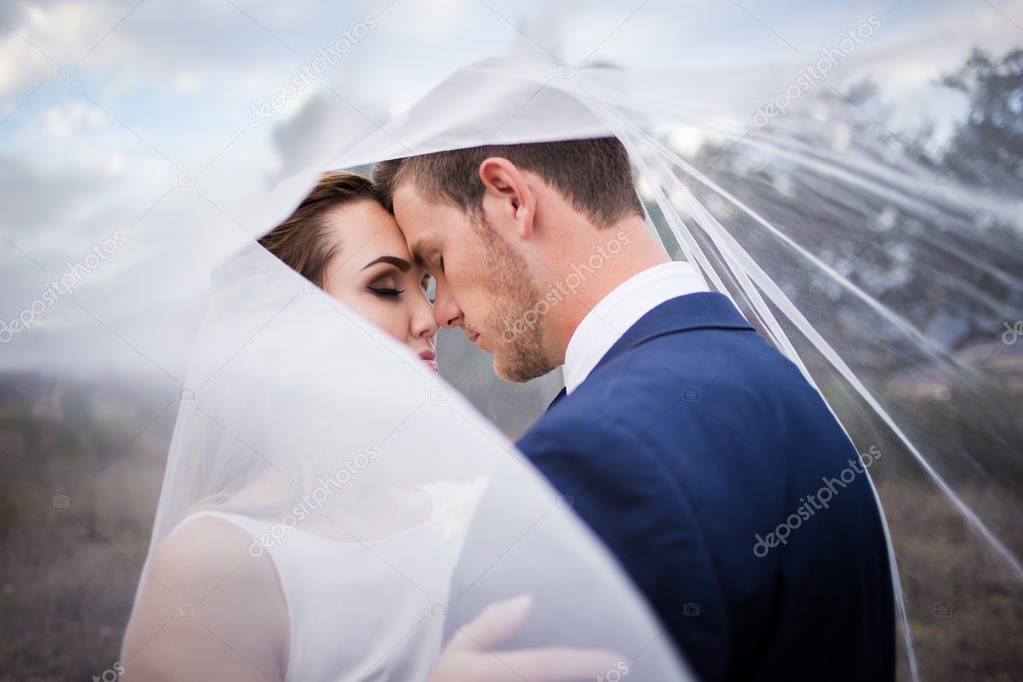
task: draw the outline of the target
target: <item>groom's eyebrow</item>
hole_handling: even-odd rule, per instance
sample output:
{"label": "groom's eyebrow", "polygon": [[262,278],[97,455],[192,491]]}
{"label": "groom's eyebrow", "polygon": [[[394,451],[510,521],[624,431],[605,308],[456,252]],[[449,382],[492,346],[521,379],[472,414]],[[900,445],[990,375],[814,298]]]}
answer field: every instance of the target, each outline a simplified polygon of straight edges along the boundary
{"label": "groom's eyebrow", "polygon": [[363,267],[362,271],[378,263],[388,263],[395,266],[402,272],[408,271],[411,265],[408,261],[394,256],[382,256],[375,259]]}
{"label": "groom's eyebrow", "polygon": [[426,269],[429,258],[438,250],[437,243],[434,239],[428,237],[417,241],[411,246],[410,251],[417,266]]}

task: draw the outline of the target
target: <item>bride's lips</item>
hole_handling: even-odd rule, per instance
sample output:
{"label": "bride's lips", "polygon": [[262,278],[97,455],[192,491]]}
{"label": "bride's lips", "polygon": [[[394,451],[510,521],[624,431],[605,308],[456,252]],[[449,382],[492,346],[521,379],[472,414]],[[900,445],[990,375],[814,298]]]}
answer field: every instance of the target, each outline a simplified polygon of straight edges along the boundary
{"label": "bride's lips", "polygon": [[466,336],[470,342],[476,344],[478,347],[477,341],[481,335],[479,333],[466,330],[465,331]]}
{"label": "bride's lips", "polygon": [[439,372],[439,366],[436,360],[436,353],[431,350],[425,350],[419,353],[419,357],[435,372]]}

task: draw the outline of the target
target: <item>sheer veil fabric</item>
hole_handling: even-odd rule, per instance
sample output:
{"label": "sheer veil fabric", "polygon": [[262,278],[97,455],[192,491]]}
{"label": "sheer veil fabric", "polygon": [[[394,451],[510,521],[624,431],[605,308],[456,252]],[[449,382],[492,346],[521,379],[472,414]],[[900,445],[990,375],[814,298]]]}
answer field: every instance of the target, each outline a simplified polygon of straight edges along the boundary
{"label": "sheer veil fabric", "polygon": [[[196,513],[214,512],[248,520],[236,560],[284,551],[300,532],[361,552],[366,564],[410,587],[411,629],[427,628],[418,672],[428,670],[443,638],[461,625],[452,615],[466,594],[477,604],[531,593],[536,611],[512,641],[517,645],[568,645],[611,649],[639,680],[688,679],[685,666],[615,562],[499,431],[443,380],[427,372],[416,357],[241,236],[206,242],[201,263],[191,263],[187,280],[202,296],[205,313],[188,340],[188,370],[140,594],[173,590],[151,574],[161,544]],[[685,73],[640,74],[608,68],[572,68],[517,54],[463,67],[410,109],[371,135],[353,140],[343,117],[326,117],[305,133],[320,142],[292,161],[294,174],[267,192],[256,187],[229,211],[269,230],[301,197],[321,170],[337,168],[366,170],[367,164],[400,156],[486,144],[531,142],[615,135],[627,146],[652,229],[672,256],[695,264],[711,289],[728,295],[750,321],[820,389],[861,450],[877,449],[886,480],[876,488],[891,531],[896,576],[912,575],[926,560],[902,542],[914,527],[892,509],[885,485],[899,481],[955,514],[988,571],[1009,575],[1018,590],[1023,574],[1012,532],[1021,518],[1007,501],[1009,481],[995,481],[966,451],[934,451],[929,422],[912,410],[886,376],[885,366],[915,366],[955,393],[967,394],[981,370],[944,350],[905,317],[820,256],[829,225],[810,226],[795,210],[791,223],[777,219],[787,194],[775,185],[756,195],[725,184],[671,144],[671,133],[684,125],[761,164],[806,170],[841,211],[856,212],[855,192],[881,198],[920,221],[970,220],[938,198],[922,207],[917,198],[926,181],[922,169],[888,164],[869,140],[855,141],[839,154],[820,144],[811,120],[781,121],[771,130],[744,128],[728,115],[735,89]],[[389,555],[374,543],[421,529],[425,516],[394,511],[394,491],[435,490],[444,487],[425,512],[433,538],[410,553]],[[931,609],[931,602],[907,603],[898,584],[903,665],[915,679],[919,672],[911,625],[916,611]],[[366,614],[379,614],[373,590],[351,589],[351,603],[324,605],[348,614],[348,628]],[[1012,220],[1011,205],[996,196],[976,199],[986,213]],[[923,229],[907,243],[917,254],[948,245]],[[403,631],[381,651],[382,669],[401,658]],[[492,540],[474,544],[480,555],[459,556],[468,532]],[[472,575],[457,586],[445,580],[458,563]],[[935,579],[928,592],[937,600],[954,578]],[[1002,273],[1011,291],[1023,290],[1018,276]],[[975,306],[998,306],[977,292]],[[841,315],[828,315],[840,301]]]}
{"label": "sheer veil fabric", "polygon": [[[213,271],[206,309],[195,339],[152,536],[152,546],[136,599],[172,616],[183,609],[194,618],[198,632],[192,657],[198,671],[217,657],[253,658],[245,646],[290,631],[286,679],[426,679],[446,638],[461,631],[463,604],[483,605],[529,594],[532,614],[513,639],[493,647],[496,656],[510,644],[601,649],[612,655],[586,675],[629,672],[642,679],[690,679],[647,608],[599,542],[575,519],[568,504],[536,474],[504,436],[412,354],[254,244],[242,248]],[[185,537],[184,561],[204,563],[202,552],[216,553],[210,586],[196,594],[177,586],[175,564],[165,561],[169,540]],[[266,613],[249,568],[270,557],[286,604],[287,624]],[[212,549],[187,532],[211,518],[230,526],[215,531]],[[228,612],[252,614],[243,633],[222,629]],[[473,534],[472,557],[460,553],[469,532]],[[475,513],[484,496],[488,513]],[[510,671],[518,665],[513,655],[506,659]],[[273,678],[275,670],[251,671]],[[160,638],[155,629],[139,636]]]}

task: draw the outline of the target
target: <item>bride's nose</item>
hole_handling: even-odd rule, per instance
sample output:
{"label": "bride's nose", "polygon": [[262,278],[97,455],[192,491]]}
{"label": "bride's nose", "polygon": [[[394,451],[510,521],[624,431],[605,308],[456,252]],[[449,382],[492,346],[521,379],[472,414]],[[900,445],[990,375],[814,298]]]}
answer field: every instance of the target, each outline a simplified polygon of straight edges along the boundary
{"label": "bride's nose", "polygon": [[434,319],[433,308],[426,296],[418,297],[413,306],[410,322],[410,333],[415,338],[423,338],[429,341],[435,337],[438,331],[438,327]]}

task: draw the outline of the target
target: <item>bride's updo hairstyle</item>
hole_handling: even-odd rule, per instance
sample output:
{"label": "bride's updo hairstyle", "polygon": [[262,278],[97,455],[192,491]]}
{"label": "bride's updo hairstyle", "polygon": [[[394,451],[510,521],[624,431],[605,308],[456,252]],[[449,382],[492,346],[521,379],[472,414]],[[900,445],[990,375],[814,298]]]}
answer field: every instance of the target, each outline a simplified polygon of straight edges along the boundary
{"label": "bride's updo hairstyle", "polygon": [[259,243],[287,265],[317,286],[322,288],[325,267],[332,257],[341,247],[341,240],[325,219],[326,215],[332,210],[345,205],[366,200],[380,203],[373,184],[367,177],[347,171],[331,171],[323,174],[315,186],[288,218],[260,239]]}

